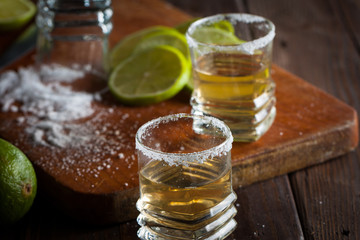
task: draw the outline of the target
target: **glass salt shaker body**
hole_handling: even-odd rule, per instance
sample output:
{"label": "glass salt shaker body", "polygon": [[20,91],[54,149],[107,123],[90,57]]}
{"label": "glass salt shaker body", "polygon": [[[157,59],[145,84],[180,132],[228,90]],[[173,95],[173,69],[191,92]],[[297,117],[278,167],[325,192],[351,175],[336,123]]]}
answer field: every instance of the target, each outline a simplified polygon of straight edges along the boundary
{"label": "glass salt shaker body", "polygon": [[36,19],[36,23],[38,28],[37,49],[36,62],[42,64],[49,64],[54,63],[66,66],[71,66],[75,64],[89,66],[94,70],[106,73],[107,69],[108,41],[109,35],[112,29],[112,24],[111,20],[113,12],[111,6],[111,0],[39,0],[38,5],[38,13]]}

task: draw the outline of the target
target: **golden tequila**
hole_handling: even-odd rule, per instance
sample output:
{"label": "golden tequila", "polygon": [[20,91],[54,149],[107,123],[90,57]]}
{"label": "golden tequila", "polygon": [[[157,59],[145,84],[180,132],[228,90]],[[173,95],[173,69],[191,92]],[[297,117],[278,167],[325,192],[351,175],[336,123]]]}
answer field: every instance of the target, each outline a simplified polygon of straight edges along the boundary
{"label": "golden tequila", "polygon": [[[174,239],[171,237],[186,237],[186,239],[205,239],[206,236],[212,236],[221,229],[228,229],[228,232],[237,225],[232,219],[236,213],[233,203],[236,199],[236,195],[232,192],[231,179],[231,166],[228,164],[223,164],[229,161],[222,159],[209,159],[204,163],[200,164],[196,163],[192,163],[187,166],[169,166],[165,161],[152,161],[140,171],[140,191],[141,195],[137,205],[138,209],[142,213],[138,219],[139,221],[147,231],[155,231],[159,227],[162,229],[165,239]],[[180,236],[176,233],[169,233],[173,229],[182,229]]]}
{"label": "golden tequila", "polygon": [[194,84],[194,90],[191,102],[193,109],[193,113],[200,114],[211,115],[219,118],[226,122],[231,129],[234,137],[244,141],[250,141],[258,139],[271,125],[275,117],[275,97],[274,95],[275,85],[270,76],[270,63],[262,53],[258,52],[253,55],[249,55],[238,53],[210,53],[199,58],[193,70]]}
{"label": "golden tequila", "polygon": [[236,209],[233,204],[237,197],[232,189],[231,168],[231,149],[233,140],[230,129],[220,120],[209,116],[197,116],[183,113],[171,115],[152,120],[140,127],[136,135],[136,147],[138,155],[140,197],[136,205],[140,213],[137,219],[140,226],[138,233],[139,239],[148,240],[203,239],[211,240],[223,239],[231,233],[236,227],[236,221],[233,219],[236,213]]}
{"label": "golden tequila", "polygon": [[257,140],[269,129],[273,122],[276,114],[275,101],[275,85],[270,75],[272,49],[272,45],[275,34],[275,25],[270,21],[260,16],[248,14],[234,14],[219,14],[201,19],[191,24],[187,31],[186,36],[190,51],[193,70],[194,89],[191,101],[193,114],[214,116],[222,120],[230,127],[234,140],[247,142]]}

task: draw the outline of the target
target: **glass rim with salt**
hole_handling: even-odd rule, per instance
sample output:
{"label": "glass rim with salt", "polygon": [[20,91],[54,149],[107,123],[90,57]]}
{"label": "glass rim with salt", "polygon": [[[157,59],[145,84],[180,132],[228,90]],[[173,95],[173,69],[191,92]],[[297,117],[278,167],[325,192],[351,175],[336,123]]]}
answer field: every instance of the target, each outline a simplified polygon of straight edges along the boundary
{"label": "glass rim with salt", "polygon": [[[232,148],[233,137],[230,128],[222,121],[214,117],[189,114],[185,113],[177,113],[154,119],[146,123],[139,128],[136,134],[136,149],[149,158],[153,160],[162,160],[171,166],[172,165],[186,165],[191,162],[202,163],[206,161],[206,159],[227,154]],[[183,153],[168,152],[156,149],[147,145],[146,142],[146,137],[149,137],[148,131],[155,128],[159,128],[159,124],[168,123],[172,121],[177,121],[180,119],[186,119],[186,118],[194,120],[193,129],[195,131],[202,131],[197,128],[196,124],[207,125],[207,127],[212,127],[218,130],[222,136],[224,140],[220,143],[213,146],[196,151]]]}
{"label": "glass rim with salt", "polygon": [[[243,13],[228,13],[224,14],[219,14],[199,19],[190,25],[186,33],[186,38],[188,42],[189,46],[193,46],[197,48],[202,47],[213,47],[221,51],[241,51],[250,54],[254,54],[256,50],[260,49],[268,45],[274,39],[275,35],[275,25],[268,19],[261,16],[251,14]],[[267,32],[264,36],[258,37],[242,43],[229,45],[216,44],[199,41],[193,36],[196,31],[201,28],[205,27],[209,24],[219,22],[224,20],[229,21],[235,21],[247,23],[266,23],[266,26],[269,28]]]}

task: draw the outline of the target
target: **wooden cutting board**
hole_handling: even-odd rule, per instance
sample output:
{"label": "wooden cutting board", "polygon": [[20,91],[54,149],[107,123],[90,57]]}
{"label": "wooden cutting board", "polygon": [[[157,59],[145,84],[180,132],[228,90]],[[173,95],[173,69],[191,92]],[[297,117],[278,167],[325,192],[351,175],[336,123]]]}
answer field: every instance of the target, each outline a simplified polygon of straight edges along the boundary
{"label": "wooden cutting board", "polygon": [[[93,102],[94,113],[91,118],[84,119],[73,123],[91,130],[90,134],[94,134],[105,141],[94,141],[82,146],[65,148],[37,145],[25,130],[28,126],[18,121],[19,117],[29,118],[21,113],[0,112],[0,136],[21,148],[33,163],[36,169],[40,190],[44,192],[61,208],[73,217],[89,222],[100,224],[124,221],[135,218],[138,214],[135,205],[138,195],[137,159],[134,147],[134,137],[138,127],[151,119],[173,113],[190,112],[189,93],[182,92],[170,100],[146,107],[129,107],[119,104],[109,93],[102,101]],[[276,83],[277,115],[273,126],[259,141],[252,143],[234,143],[232,151],[233,175],[233,183],[235,187],[242,186],[317,164],[350,151],[358,145],[358,121],[356,111],[344,103],[320,90],[303,80],[273,65],[272,76]],[[164,25],[173,26],[189,19],[189,16],[167,4],[157,0],[136,0],[132,1],[113,1],[114,15],[113,20],[114,28],[110,41],[112,46],[125,35],[145,27],[156,25]],[[33,64],[34,52],[19,60],[8,68],[16,69],[20,66]],[[87,89],[92,82],[88,81],[80,87]]]}

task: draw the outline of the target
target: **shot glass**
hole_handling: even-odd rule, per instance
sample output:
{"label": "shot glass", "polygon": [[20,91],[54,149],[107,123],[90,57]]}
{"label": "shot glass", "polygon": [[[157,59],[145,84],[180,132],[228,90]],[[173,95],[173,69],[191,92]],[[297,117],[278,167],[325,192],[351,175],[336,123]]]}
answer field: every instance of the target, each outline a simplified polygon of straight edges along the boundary
{"label": "shot glass", "polygon": [[190,50],[193,70],[194,89],[191,100],[192,114],[214,116],[224,121],[230,128],[235,141],[255,141],[265,134],[272,124],[275,118],[276,112],[275,84],[271,77],[272,43],[275,36],[275,27],[272,22],[262,17],[248,14],[220,14],[198,20],[189,27],[186,36]]}
{"label": "shot glass", "polygon": [[153,120],[140,127],[136,135],[136,147],[138,156],[140,197],[137,203],[137,208],[140,212],[137,221],[141,227],[138,231],[138,237],[145,240],[153,239],[223,239],[231,233],[236,226],[236,222],[233,218],[237,212],[233,204],[236,199],[236,195],[232,190],[231,169],[231,149],[233,140],[230,129],[221,121],[215,118],[206,116],[197,116],[189,114],[175,114]]}

